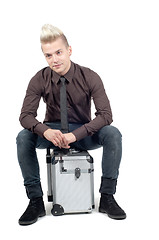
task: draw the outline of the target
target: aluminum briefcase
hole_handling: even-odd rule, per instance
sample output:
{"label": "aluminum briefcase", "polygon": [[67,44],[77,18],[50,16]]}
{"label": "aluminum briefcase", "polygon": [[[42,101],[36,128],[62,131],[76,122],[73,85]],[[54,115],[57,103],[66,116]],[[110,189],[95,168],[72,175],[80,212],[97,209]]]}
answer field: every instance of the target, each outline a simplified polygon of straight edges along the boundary
{"label": "aluminum briefcase", "polygon": [[51,154],[49,149],[47,149],[47,158],[48,180],[48,201],[53,201],[53,207],[51,212],[55,216],[72,213],[86,213],[91,212],[94,207],[94,170],[93,159],[87,151],[77,151],[71,148],[66,155],[61,150],[53,150]]}

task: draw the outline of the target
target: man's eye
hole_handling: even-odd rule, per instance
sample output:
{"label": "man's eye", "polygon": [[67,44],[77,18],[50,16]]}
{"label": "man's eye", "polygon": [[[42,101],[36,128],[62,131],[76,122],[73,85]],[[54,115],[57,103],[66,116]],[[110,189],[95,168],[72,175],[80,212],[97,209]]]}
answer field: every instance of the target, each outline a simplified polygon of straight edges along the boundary
{"label": "man's eye", "polygon": [[57,55],[59,55],[63,52],[59,51],[58,50]]}
{"label": "man's eye", "polygon": [[51,56],[52,55],[48,54],[47,53],[46,58],[51,58]]}

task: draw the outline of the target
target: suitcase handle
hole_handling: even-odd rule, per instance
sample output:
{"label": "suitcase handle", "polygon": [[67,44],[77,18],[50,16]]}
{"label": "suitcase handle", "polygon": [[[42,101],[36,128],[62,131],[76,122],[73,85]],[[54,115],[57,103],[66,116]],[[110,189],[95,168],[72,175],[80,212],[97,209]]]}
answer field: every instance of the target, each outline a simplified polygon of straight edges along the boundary
{"label": "suitcase handle", "polygon": [[63,174],[74,174],[76,179],[80,178],[82,172],[83,173],[89,174],[87,173],[91,174],[94,170],[93,168],[86,169],[82,169],[78,167],[74,169],[67,169],[65,168],[63,163],[64,163],[63,161],[59,161],[60,167],[60,173]]}
{"label": "suitcase handle", "polygon": [[80,168],[76,168],[75,171],[75,177],[78,179],[80,177],[81,173],[81,169]]}

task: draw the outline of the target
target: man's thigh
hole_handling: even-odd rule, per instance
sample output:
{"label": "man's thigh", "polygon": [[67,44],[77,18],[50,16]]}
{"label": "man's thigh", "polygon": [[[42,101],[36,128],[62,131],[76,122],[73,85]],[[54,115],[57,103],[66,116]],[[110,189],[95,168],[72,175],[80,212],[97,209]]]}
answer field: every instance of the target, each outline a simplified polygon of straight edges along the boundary
{"label": "man's thigh", "polygon": [[108,125],[101,128],[101,129],[91,136],[88,136],[81,140],[72,144],[72,146],[76,146],[74,147],[84,150],[93,150],[99,148],[103,146],[105,141],[110,141],[110,138],[113,142],[113,137],[117,136],[115,135],[120,135],[120,132],[115,127]]}
{"label": "man's thigh", "polygon": [[[82,150],[93,150],[101,147],[102,145],[99,144],[99,136],[103,129],[105,128],[101,128],[97,133],[92,136],[88,136],[83,139],[82,139],[79,141],[75,142],[69,145],[73,148],[76,148]],[[55,148],[55,146],[49,141],[44,138],[41,138],[39,135],[37,139],[37,143],[36,147],[40,149],[51,148]],[[60,122],[51,123],[44,123],[52,129],[61,129],[61,126]],[[82,126],[82,124],[70,123],[69,126],[69,131],[71,132],[76,129]]]}

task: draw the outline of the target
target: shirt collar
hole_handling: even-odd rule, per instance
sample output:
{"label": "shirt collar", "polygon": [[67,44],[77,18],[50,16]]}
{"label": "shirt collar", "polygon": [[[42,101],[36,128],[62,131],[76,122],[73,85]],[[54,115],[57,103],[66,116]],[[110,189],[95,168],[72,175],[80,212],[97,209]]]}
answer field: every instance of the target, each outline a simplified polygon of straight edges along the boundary
{"label": "shirt collar", "polygon": [[[72,81],[72,80],[74,73],[74,64],[71,60],[71,65],[69,70],[64,76],[68,81],[70,84]],[[52,81],[57,84],[58,83],[61,76],[54,71],[52,70],[53,75],[52,76]]]}

